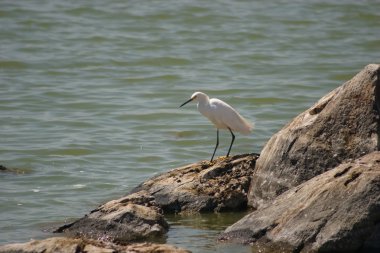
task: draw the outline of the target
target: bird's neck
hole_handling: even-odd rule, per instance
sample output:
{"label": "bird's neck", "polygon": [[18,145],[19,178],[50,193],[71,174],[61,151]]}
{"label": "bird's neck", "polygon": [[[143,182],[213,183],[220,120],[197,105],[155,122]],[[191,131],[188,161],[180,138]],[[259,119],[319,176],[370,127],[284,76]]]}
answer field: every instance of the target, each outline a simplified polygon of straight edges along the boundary
{"label": "bird's neck", "polygon": [[206,99],[199,100],[197,106],[199,112],[205,116],[208,117],[208,113],[210,108],[210,102],[208,98],[204,98]]}
{"label": "bird's neck", "polygon": [[198,108],[201,107],[205,107],[209,106],[209,104],[210,102],[208,97],[203,97],[202,99],[198,100],[198,105],[197,103]]}

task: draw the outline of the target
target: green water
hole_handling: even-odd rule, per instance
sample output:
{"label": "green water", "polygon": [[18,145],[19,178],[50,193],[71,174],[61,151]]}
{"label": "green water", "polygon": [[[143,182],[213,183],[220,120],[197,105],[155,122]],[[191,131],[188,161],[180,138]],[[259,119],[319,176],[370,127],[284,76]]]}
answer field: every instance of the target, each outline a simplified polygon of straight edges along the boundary
{"label": "green water", "polygon": [[[0,173],[0,244],[49,237],[50,233],[42,232],[54,224],[80,217],[101,203],[122,196],[143,180],[157,174],[182,165],[210,158],[215,144],[216,133],[211,124],[198,113],[194,104],[178,108],[195,91],[199,90],[224,100],[235,107],[245,117],[257,125],[251,136],[238,135],[231,153],[260,152],[267,139],[295,116],[309,107],[325,94],[349,79],[367,64],[380,62],[380,1],[336,0],[314,1],[286,0],[260,1],[216,1],[206,0],[168,1],[90,0],[86,1],[30,0],[1,0],[0,8],[0,164],[21,170],[26,173]],[[183,219],[171,218],[172,228],[168,235],[167,242],[198,252],[248,252],[248,248],[216,244],[215,236],[238,218],[238,214],[227,214],[228,220],[223,216],[206,215]],[[222,130],[218,155],[225,155],[230,141],[230,134]]]}

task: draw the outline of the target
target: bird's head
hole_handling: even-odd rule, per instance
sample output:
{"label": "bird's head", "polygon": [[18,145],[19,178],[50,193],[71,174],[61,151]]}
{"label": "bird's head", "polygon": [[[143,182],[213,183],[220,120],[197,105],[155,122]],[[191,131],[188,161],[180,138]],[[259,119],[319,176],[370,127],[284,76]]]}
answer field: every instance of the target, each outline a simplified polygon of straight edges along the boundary
{"label": "bird's head", "polygon": [[180,107],[181,107],[194,100],[200,102],[198,101],[207,100],[208,98],[208,96],[204,93],[200,92],[197,92],[193,93],[190,99],[183,103]]}

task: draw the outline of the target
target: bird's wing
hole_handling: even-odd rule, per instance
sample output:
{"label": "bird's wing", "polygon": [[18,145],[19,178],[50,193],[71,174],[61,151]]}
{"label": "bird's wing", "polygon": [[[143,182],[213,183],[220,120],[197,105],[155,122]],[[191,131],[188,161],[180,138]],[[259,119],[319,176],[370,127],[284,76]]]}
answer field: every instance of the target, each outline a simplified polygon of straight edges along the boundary
{"label": "bird's wing", "polygon": [[217,99],[211,99],[210,104],[213,111],[214,120],[212,120],[217,127],[219,123],[220,128],[229,128],[232,130],[237,131],[244,134],[249,134],[253,129],[253,125],[244,118],[232,107],[228,104],[221,100]]}

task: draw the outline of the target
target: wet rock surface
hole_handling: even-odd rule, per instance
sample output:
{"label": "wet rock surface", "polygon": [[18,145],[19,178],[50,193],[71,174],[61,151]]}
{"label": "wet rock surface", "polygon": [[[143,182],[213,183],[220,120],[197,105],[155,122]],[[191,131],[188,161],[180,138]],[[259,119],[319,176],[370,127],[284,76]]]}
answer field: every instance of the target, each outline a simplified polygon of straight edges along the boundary
{"label": "wet rock surface", "polygon": [[64,233],[70,236],[93,239],[107,241],[122,244],[132,241],[146,240],[161,237],[166,233],[169,227],[163,216],[162,211],[155,203],[151,196],[142,194],[138,195],[132,194],[125,197],[105,203],[82,218],[70,224],[62,226],[54,231],[56,233]]}
{"label": "wet rock surface", "polygon": [[50,253],[105,253],[157,253],[188,253],[189,251],[165,244],[143,243],[137,243],[123,246],[117,245],[107,242],[69,238],[61,237],[54,237],[43,240],[32,241],[25,243],[10,244],[2,246],[0,246],[0,253],[9,253],[13,252],[22,253],[35,253],[39,252]]}
{"label": "wet rock surface", "polygon": [[250,182],[250,177],[254,170],[257,154],[247,154],[230,157],[224,157],[216,159],[213,163],[206,161],[202,161],[169,171],[146,181],[131,191],[136,194],[140,192],[148,192],[154,199],[157,205],[161,207],[165,213],[194,212],[207,212],[222,211],[241,210],[247,207],[247,194]]}
{"label": "wet rock surface", "polygon": [[249,193],[249,205],[257,208],[276,197],[283,192],[324,172],[335,167],[343,162],[358,158],[379,149],[379,105],[380,91],[379,87],[380,79],[380,65],[370,64],[349,81],[334,90],[322,98],[313,106],[298,116],[277,133],[273,135],[263,149],[258,160]]}
{"label": "wet rock surface", "polygon": [[344,163],[331,170],[320,175],[282,194],[272,202],[248,215],[225,230],[225,232],[218,238],[223,241],[234,241],[242,243],[250,243],[263,252],[274,252],[278,251],[289,252],[380,252],[380,152],[376,151],[351,162]]}

